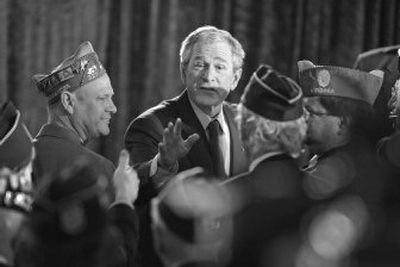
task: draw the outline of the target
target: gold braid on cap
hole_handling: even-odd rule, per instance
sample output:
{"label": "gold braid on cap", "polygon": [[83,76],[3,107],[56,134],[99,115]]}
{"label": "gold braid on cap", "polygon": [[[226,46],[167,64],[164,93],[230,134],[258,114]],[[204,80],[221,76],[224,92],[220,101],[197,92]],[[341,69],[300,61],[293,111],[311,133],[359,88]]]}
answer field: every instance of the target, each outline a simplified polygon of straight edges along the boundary
{"label": "gold braid on cap", "polygon": [[92,52],[81,57],[77,59],[70,65],[49,75],[38,82],[37,86],[40,92],[42,92],[45,96],[49,98],[49,103],[54,103],[58,98],[61,93],[66,90],[73,91],[84,85],[89,82],[100,77],[106,73],[96,53]]}

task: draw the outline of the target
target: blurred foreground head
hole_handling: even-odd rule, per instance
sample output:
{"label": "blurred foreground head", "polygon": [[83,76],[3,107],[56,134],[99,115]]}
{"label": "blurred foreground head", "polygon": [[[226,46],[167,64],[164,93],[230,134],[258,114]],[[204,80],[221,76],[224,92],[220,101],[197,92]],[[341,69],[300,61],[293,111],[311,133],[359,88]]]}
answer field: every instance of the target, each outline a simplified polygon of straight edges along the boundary
{"label": "blurred foreground head", "polygon": [[31,163],[34,156],[34,151],[32,143],[32,139],[22,120],[20,111],[16,109],[12,102],[8,101],[0,105],[0,241],[0,263],[5,262],[11,263],[13,260],[13,254],[10,245],[11,240],[16,233],[21,222],[24,216],[24,212],[29,210],[32,199],[30,195],[32,185],[31,170],[32,172]]}
{"label": "blurred foreground head", "polygon": [[113,229],[108,222],[107,211],[110,202],[105,191],[107,184],[107,179],[91,166],[87,165],[84,159],[78,159],[77,163],[64,170],[60,170],[54,177],[48,177],[39,183],[31,213],[20,231],[16,244],[17,261],[15,266],[109,266],[114,259],[113,249],[116,248]]}
{"label": "blurred foreground head", "polygon": [[155,247],[165,266],[225,266],[230,257],[230,252],[232,229],[231,210],[229,196],[223,187],[216,182],[198,176],[196,177],[196,169],[192,169],[181,173],[173,180],[171,180],[167,186],[156,198],[152,200],[151,209],[153,236]]}

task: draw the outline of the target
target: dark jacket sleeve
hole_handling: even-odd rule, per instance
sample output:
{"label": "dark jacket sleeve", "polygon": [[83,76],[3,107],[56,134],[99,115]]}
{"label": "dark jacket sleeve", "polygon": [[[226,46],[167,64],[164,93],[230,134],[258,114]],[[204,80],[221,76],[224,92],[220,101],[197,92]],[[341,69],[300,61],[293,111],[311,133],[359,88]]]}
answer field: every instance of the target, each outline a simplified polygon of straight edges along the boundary
{"label": "dark jacket sleeve", "polygon": [[393,168],[400,168],[400,132],[397,132],[391,136],[383,138],[380,140],[377,146],[377,152],[379,159],[384,165],[388,167],[389,166]]}
{"label": "dark jacket sleeve", "polygon": [[137,252],[138,241],[139,235],[139,224],[137,215],[135,210],[131,207],[125,204],[119,203],[110,207],[109,214],[112,224],[118,229],[120,233],[122,250],[126,257],[127,261],[127,266],[136,266],[138,253]]}
{"label": "dark jacket sleeve", "polygon": [[149,200],[157,194],[157,190],[152,183],[149,176],[151,161],[158,153],[158,143],[161,141],[164,128],[156,115],[152,114],[149,114],[136,118],[129,126],[125,135],[125,147],[128,151],[130,155],[130,161],[138,173],[140,183],[139,196],[136,205],[146,204]]}

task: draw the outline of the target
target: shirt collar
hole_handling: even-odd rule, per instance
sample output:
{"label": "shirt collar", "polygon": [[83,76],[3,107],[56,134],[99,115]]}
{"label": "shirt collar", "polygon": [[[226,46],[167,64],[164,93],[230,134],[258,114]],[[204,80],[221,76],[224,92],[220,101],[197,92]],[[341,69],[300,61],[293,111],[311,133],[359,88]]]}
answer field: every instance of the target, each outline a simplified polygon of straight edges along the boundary
{"label": "shirt collar", "polygon": [[223,113],[222,109],[221,107],[221,112],[215,117],[211,117],[209,116],[204,112],[189,98],[189,101],[193,110],[200,122],[204,130],[206,130],[209,123],[215,119],[217,119],[223,131],[224,131],[224,127],[223,127],[226,123]]}

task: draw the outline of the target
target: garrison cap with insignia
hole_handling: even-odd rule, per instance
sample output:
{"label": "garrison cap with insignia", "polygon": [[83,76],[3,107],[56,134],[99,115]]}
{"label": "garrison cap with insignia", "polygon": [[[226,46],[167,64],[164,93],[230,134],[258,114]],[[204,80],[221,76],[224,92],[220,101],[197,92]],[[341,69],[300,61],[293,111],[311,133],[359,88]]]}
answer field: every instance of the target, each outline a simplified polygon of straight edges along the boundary
{"label": "garrison cap with insignia", "polygon": [[81,87],[87,83],[96,79],[106,74],[106,72],[98,58],[98,56],[94,50],[90,42],[86,41],[81,44],[74,54],[66,59],[52,70],[50,74],[37,74],[32,77],[39,91],[45,95],[48,99],[49,103],[53,103],[57,101],[61,93],[66,90],[73,91]]}
{"label": "garrison cap with insignia", "polygon": [[370,73],[342,67],[334,66],[330,66],[314,65],[311,61],[303,60],[298,62],[299,74],[299,82],[306,97],[317,96],[342,97],[364,102],[373,105],[382,84],[383,78],[383,72],[378,70],[371,71]]}
{"label": "garrison cap with insignia", "polygon": [[91,242],[98,242],[108,224],[107,211],[109,202],[106,197],[105,190],[107,186],[107,180],[97,169],[93,167],[85,157],[77,158],[75,163],[63,169],[59,170],[51,176],[43,177],[37,187],[37,192],[30,216],[34,231],[50,249],[58,250],[58,244],[65,246],[77,247],[82,246]]}
{"label": "garrison cap with insignia", "polygon": [[265,118],[276,121],[288,121],[298,119],[303,114],[302,101],[302,91],[299,85],[292,79],[279,73],[271,67],[267,65],[261,65],[252,75],[244,91],[241,101],[246,108]]}

